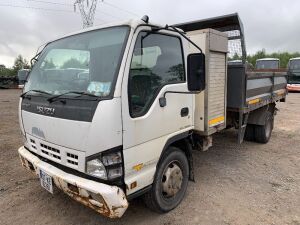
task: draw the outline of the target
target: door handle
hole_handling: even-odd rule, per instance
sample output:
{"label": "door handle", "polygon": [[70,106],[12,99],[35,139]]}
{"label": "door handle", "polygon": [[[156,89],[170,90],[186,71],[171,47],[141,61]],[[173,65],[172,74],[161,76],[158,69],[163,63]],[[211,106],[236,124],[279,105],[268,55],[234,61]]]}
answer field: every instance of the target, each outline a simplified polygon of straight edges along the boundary
{"label": "door handle", "polygon": [[187,107],[183,108],[181,110],[181,117],[185,117],[188,116],[189,112],[189,108]]}

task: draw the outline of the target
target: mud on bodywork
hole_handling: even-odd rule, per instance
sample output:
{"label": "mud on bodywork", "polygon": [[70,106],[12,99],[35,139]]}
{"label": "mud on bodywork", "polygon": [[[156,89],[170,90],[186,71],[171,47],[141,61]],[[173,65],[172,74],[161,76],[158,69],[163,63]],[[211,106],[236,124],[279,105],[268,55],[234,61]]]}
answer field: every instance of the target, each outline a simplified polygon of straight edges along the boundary
{"label": "mud on bodywork", "polygon": [[[92,209],[105,216],[111,218],[120,218],[124,213],[128,207],[128,203],[125,195],[123,191],[119,187],[113,186],[105,185],[105,189],[103,188],[96,191],[94,187],[92,188],[84,188],[78,183],[84,183],[84,178],[76,177],[79,181],[67,179],[68,173],[65,178],[61,174],[58,176],[51,174],[55,186],[61,190],[73,199]],[[19,152],[20,159],[23,166],[28,170],[37,175],[39,174],[39,164],[44,163],[40,161],[37,157],[33,156],[31,160],[26,158]],[[57,168],[54,169],[58,170]]]}

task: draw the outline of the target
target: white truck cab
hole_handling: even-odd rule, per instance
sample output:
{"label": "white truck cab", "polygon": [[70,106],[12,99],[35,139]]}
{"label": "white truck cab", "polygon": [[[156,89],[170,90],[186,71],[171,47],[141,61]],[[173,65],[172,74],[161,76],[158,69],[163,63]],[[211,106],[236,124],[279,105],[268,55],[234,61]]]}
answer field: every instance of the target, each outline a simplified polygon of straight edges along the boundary
{"label": "white truck cab", "polygon": [[[230,28],[241,29],[238,37],[232,39],[243,38],[242,27],[237,13],[223,18],[178,25],[186,31],[171,26],[161,26],[149,23],[147,16],[140,21],[131,21],[95,27],[71,34],[50,42],[46,46],[34,59],[35,63],[26,83],[20,99],[19,112],[20,125],[25,144],[18,150],[22,164],[40,178],[41,186],[53,193],[59,188],[74,199],[104,215],[113,218],[122,217],[128,206],[128,201],[143,194],[147,206],[158,212],[167,212],[177,207],[184,197],[189,180],[194,180],[192,149],[205,150],[212,146],[212,135],[223,129],[236,126],[239,130],[239,141],[243,140],[248,116],[251,121],[251,130],[257,125],[262,137],[255,137],[258,142],[266,143],[271,135],[275,101],[285,97],[286,80],[284,76],[278,75],[278,85],[272,89],[273,93],[262,95],[261,91],[269,91],[269,88],[263,89],[256,85],[261,76],[252,75],[251,84],[246,90],[247,77],[243,65],[233,67],[229,70],[231,78],[227,80],[227,62],[228,40],[227,34],[209,27],[217,23],[224,32],[223,23]],[[232,106],[227,116],[227,98]],[[258,110],[256,114],[251,117],[250,110]],[[273,72],[267,79],[275,79]],[[226,123],[228,115],[231,122]],[[227,92],[227,85],[232,88]],[[237,85],[238,80],[244,83]],[[272,104],[272,108],[265,105]]]}

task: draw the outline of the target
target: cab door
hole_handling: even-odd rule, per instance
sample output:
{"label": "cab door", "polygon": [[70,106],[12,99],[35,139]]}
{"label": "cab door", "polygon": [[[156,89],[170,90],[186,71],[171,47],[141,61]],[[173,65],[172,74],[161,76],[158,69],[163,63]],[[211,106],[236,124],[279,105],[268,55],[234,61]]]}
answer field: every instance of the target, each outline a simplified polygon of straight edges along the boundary
{"label": "cab door", "polygon": [[[193,95],[178,93],[171,93],[172,91],[181,92],[188,92],[186,78],[186,66],[185,58],[183,51],[182,39],[178,36],[170,32],[156,33],[151,32],[145,28],[140,28],[140,30],[135,34],[127,62],[122,87],[122,109],[123,131],[123,143],[125,167],[125,174],[128,180],[128,174],[132,174],[136,165],[142,165],[148,171],[140,176],[148,176],[152,177],[155,171],[155,167],[166,141],[170,137],[183,132],[192,128],[193,102]],[[165,95],[166,99],[166,106],[161,106],[159,102],[159,98]],[[144,177],[144,184],[150,182],[148,178]]]}

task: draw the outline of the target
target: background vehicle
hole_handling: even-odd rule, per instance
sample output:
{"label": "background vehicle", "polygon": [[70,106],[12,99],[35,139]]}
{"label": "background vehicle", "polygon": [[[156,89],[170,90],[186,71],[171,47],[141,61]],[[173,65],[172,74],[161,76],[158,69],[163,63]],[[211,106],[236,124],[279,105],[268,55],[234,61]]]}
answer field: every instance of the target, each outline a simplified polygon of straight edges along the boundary
{"label": "background vehicle", "polygon": [[300,91],[300,58],[293,58],[289,60],[288,67],[288,83],[287,87],[288,91]]}
{"label": "background vehicle", "polygon": [[276,58],[264,58],[256,60],[256,67],[254,67],[258,70],[262,70],[275,69],[279,69],[280,67],[280,60]]}
{"label": "background vehicle", "polygon": [[[43,187],[52,193],[54,184],[74,199],[104,215],[112,218],[121,217],[128,207],[128,200],[143,195],[148,207],[160,213],[167,212],[178,206],[184,197],[189,181],[194,179],[192,150],[208,150],[212,145],[213,134],[231,126],[238,129],[238,142],[242,143],[245,132],[247,139],[267,144],[271,136],[277,101],[284,101],[286,96],[286,74],[271,72],[260,73],[246,71],[246,54],[243,27],[237,14],[220,17],[170,26],[151,25],[147,16],[140,21],[132,21],[99,27],[66,36],[48,44],[37,59],[21,96],[19,113],[21,130],[24,137],[24,146],[19,149],[22,164],[28,169],[39,175]],[[228,51],[236,40],[240,43],[242,64],[227,66]]]}

